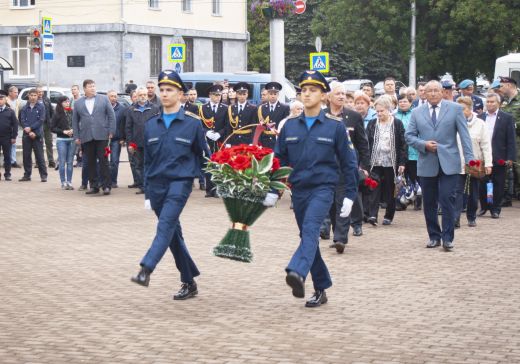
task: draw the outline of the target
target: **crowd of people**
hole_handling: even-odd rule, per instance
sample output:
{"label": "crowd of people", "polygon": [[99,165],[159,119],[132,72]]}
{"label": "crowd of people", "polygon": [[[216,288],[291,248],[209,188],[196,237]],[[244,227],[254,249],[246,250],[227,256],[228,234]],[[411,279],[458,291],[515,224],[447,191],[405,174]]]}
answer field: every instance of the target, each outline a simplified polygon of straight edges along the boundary
{"label": "crowd of people", "polygon": [[[363,85],[361,90],[350,94],[340,82],[328,83],[320,73],[309,71],[302,73],[296,99],[286,106],[278,99],[283,86],[277,82],[267,83],[262,91],[262,100],[259,106],[249,102],[250,85],[242,81],[232,85],[217,81],[208,89],[209,101],[199,103],[196,89],[188,89],[175,71],[163,71],[159,77],[160,97],[156,95],[156,84],[150,80],[143,88],[131,82],[126,86],[131,98],[130,107],[119,103],[117,91],[111,90],[105,95],[97,94],[95,82],[89,78],[83,82],[83,97],[78,84],[71,87],[73,98],[60,97],[54,110],[40,86],[29,91],[27,103],[22,107],[17,100],[15,89],[0,93],[0,145],[4,155],[5,181],[11,181],[11,167],[17,167],[16,156],[13,152],[20,125],[22,129],[23,175],[19,182],[31,181],[34,154],[41,181],[47,182],[48,168],[58,168],[62,190],[73,190],[74,156],[77,166],[82,168],[80,189],[89,195],[101,193],[108,196],[117,185],[121,148],[127,148],[133,180],[129,188],[136,188],[159,217],[158,235],[141,263],[141,270],[131,281],[146,286],[155,267],[169,245],[181,272],[182,287],[174,299],[188,299],[198,293],[194,279],[199,273],[184,244],[178,218],[191,191],[193,179],[197,178],[207,197],[218,197],[210,175],[204,173],[204,159],[219,149],[238,144],[258,144],[273,149],[283,162],[295,168],[289,180],[292,185],[292,203],[301,233],[301,244],[287,268],[287,282],[296,297],[303,297],[303,284],[308,272],[312,274],[316,292],[306,306],[315,307],[326,302],[325,289],[331,286],[330,276],[317,248],[317,239],[333,239],[331,247],[343,254],[351,226],[355,237],[363,234],[362,223],[378,226],[380,207],[385,209],[382,225],[393,225],[396,212],[411,206],[416,210],[423,209],[429,238],[427,249],[442,245],[447,252],[453,249],[454,229],[460,226],[460,215],[465,211],[469,227],[476,227],[476,218],[490,212],[493,218],[499,218],[505,200],[518,196],[517,133],[514,123],[520,120],[520,103],[515,79],[504,77],[492,84],[484,102],[473,94],[473,80],[459,82],[457,94],[451,82],[430,81],[396,91],[394,78],[388,77],[384,82],[385,94],[375,98],[372,85]],[[58,157],[54,160],[51,132],[55,134]],[[271,192],[266,198],[266,206],[273,205],[276,199]],[[178,125],[170,135],[168,131],[172,123]],[[166,191],[164,181],[173,183]],[[337,140],[340,134],[348,136],[342,141]],[[442,225],[438,221],[438,214],[442,214]]]}

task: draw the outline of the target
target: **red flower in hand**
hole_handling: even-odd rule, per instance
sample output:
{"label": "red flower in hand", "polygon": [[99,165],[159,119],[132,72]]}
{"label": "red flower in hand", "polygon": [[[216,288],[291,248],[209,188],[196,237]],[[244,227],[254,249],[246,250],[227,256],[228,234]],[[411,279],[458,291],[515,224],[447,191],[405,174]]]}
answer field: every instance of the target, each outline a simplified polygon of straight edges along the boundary
{"label": "red flower in hand", "polygon": [[280,170],[281,164],[280,166],[280,161],[277,157],[273,158],[273,162],[271,172],[274,172],[278,170],[279,168]]}
{"label": "red flower in hand", "polygon": [[373,179],[369,177],[367,177],[364,181],[364,185],[369,188],[373,190],[373,189],[377,188],[378,184],[378,182]]}
{"label": "red flower in hand", "polygon": [[476,165],[476,161],[474,160],[470,160],[469,162],[469,166],[472,167],[474,167]]}
{"label": "red flower in hand", "polygon": [[136,143],[134,142],[130,142],[129,145],[129,147],[133,149],[137,149],[138,148]]}
{"label": "red flower in hand", "polygon": [[498,165],[500,166],[504,166],[505,164],[505,160],[501,159],[500,158],[497,162]]}
{"label": "red flower in hand", "polygon": [[480,167],[481,163],[481,161],[480,160],[476,160],[476,166],[479,167]]}
{"label": "red flower in hand", "polygon": [[104,156],[107,157],[111,154],[111,149],[109,147],[105,147],[104,150],[105,151]]}

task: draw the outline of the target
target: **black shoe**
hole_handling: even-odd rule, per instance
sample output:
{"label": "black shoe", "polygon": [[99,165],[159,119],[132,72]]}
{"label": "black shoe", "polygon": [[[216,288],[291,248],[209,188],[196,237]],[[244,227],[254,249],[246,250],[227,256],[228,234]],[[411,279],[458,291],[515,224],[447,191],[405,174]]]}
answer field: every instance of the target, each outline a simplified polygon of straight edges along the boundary
{"label": "black shoe", "polygon": [[329,240],[330,238],[330,234],[328,234],[325,232],[320,232],[320,238],[324,240]]}
{"label": "black shoe", "polygon": [[391,225],[392,221],[392,220],[385,218],[384,217],[382,224],[383,225]]}
{"label": "black shoe", "polygon": [[440,240],[430,240],[426,246],[426,248],[435,248],[441,245],[441,244]]}
{"label": "black shoe", "polygon": [[332,242],[329,246],[329,248],[335,248],[336,245],[334,241],[333,244]]}
{"label": "black shoe", "polygon": [[9,176],[4,176],[5,181],[12,181],[12,178]]}
{"label": "black shoe", "polygon": [[139,188],[138,191],[135,192],[136,195],[144,194],[145,193],[143,189]]}
{"label": "black shoe", "polygon": [[460,218],[457,218],[455,222],[454,226],[456,229],[460,228]]}
{"label": "black shoe", "polygon": [[111,191],[110,188],[106,187],[104,188],[103,189],[103,195],[110,195]]}
{"label": "black shoe", "polygon": [[59,163],[57,163],[54,168],[54,170],[58,170],[59,168]]}
{"label": "black shoe", "polygon": [[286,283],[292,288],[292,295],[298,298],[304,298],[305,294],[304,281],[303,277],[301,276],[297,273],[293,271],[291,271],[287,273],[286,279]]}
{"label": "black shoe", "polygon": [[91,195],[91,194],[95,194],[99,193],[100,189],[99,191],[99,188],[92,188],[86,192],[86,194]]}
{"label": "black shoe", "polygon": [[173,297],[173,300],[184,300],[193,297],[198,294],[197,286],[194,280],[191,284],[189,283],[182,283],[181,288]]}
{"label": "black shoe", "polygon": [[471,227],[476,227],[477,225],[475,220],[468,220],[468,226]]}
{"label": "black shoe", "polygon": [[56,167],[56,163],[54,162],[49,162],[49,165],[48,163],[49,168],[55,168]]}
{"label": "black shoe", "polygon": [[112,189],[117,188],[118,188],[118,184],[116,183],[112,183],[111,186]]}
{"label": "black shoe", "polygon": [[87,186],[85,185],[81,185],[78,189],[78,191],[83,191],[87,190]]}
{"label": "black shoe", "polygon": [[342,254],[344,252],[346,244],[341,242],[335,242],[335,244],[334,245],[338,254]]}
{"label": "black shoe", "polygon": [[29,177],[25,177],[25,176],[21,178],[17,181],[22,182],[31,181],[31,178]]}
{"label": "black shoe", "polygon": [[499,214],[495,212],[493,212],[492,211],[491,216],[493,219],[497,219],[499,218]]}
{"label": "black shoe", "polygon": [[47,182],[47,177],[41,177],[41,182]]}
{"label": "black shoe", "polygon": [[128,188],[137,188],[140,186],[134,183],[130,185],[128,185]]}
{"label": "black shoe", "polygon": [[14,163],[10,166],[13,168],[21,168],[21,166],[19,164],[15,163]]}
{"label": "black shoe", "polygon": [[477,216],[479,216],[480,217],[485,215],[487,211],[486,209],[482,209],[478,211]]}
{"label": "black shoe", "polygon": [[151,273],[148,269],[143,266],[142,265],[141,269],[137,275],[133,277],[131,277],[131,281],[140,285],[147,287],[149,286],[150,277]]}
{"label": "black shoe", "polygon": [[367,221],[369,223],[374,226],[377,226],[377,224],[378,226],[377,221],[376,217],[369,217]]}
{"label": "black shoe", "polygon": [[311,298],[306,302],[305,307],[317,307],[323,304],[326,304],[328,300],[326,294],[325,290],[316,290]]}
{"label": "black shoe", "polygon": [[454,246],[453,247],[453,242],[449,241],[445,242],[443,242],[442,246],[445,251],[450,251],[452,250]]}
{"label": "black shoe", "polygon": [[356,226],[354,227],[353,228],[353,236],[362,236],[363,234],[362,227],[360,226]]}
{"label": "black shoe", "polygon": [[206,190],[206,188],[205,184],[199,184],[199,189],[202,190]]}

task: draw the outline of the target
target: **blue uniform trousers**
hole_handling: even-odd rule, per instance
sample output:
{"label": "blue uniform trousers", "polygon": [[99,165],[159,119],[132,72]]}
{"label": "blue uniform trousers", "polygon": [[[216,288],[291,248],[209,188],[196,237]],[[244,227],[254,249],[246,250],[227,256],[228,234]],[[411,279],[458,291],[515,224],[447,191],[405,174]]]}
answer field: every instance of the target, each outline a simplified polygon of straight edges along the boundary
{"label": "blue uniform trousers", "polygon": [[[429,238],[431,240],[441,240],[445,242],[454,240],[454,226],[456,215],[456,191],[459,178],[459,174],[447,175],[440,171],[438,176],[434,177],[421,177],[421,185],[423,196],[423,207]],[[438,209],[439,205],[442,209],[442,231],[438,221]]]}
{"label": "blue uniform trousers", "polygon": [[321,256],[319,248],[319,238],[320,226],[323,220],[327,217],[334,198],[335,186],[324,186],[311,189],[292,189],[293,210],[299,227],[301,242],[288,265],[286,271],[293,271],[305,278],[310,271],[315,290],[323,290],[329,288],[332,284],[331,278],[326,265]]}
{"label": "blue uniform trousers", "polygon": [[180,273],[181,282],[186,283],[191,283],[195,277],[200,274],[188,251],[183,238],[181,226],[179,218],[192,190],[193,179],[185,179],[187,180],[156,182],[149,182],[147,186],[147,194],[150,199],[151,206],[159,220],[155,237],[150,248],[142,260],[140,264],[151,271],[153,271],[165,253],[168,247],[172,253],[177,267]]}

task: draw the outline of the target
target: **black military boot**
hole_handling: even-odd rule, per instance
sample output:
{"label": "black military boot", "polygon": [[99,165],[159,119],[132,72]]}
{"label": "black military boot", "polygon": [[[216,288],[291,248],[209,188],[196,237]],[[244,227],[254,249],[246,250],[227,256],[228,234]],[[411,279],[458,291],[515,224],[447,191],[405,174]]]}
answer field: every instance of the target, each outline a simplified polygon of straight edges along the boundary
{"label": "black military boot", "polygon": [[197,285],[195,281],[192,281],[192,283],[182,283],[181,288],[173,297],[174,300],[185,300],[193,297],[198,294]]}
{"label": "black military boot", "polygon": [[147,287],[149,284],[151,272],[150,270],[143,266],[142,265],[141,269],[137,275],[133,277],[131,277],[131,281],[140,285],[145,286]]}
{"label": "black military boot", "polygon": [[311,298],[306,302],[305,307],[317,307],[328,302],[328,301],[325,290],[316,290]]}

